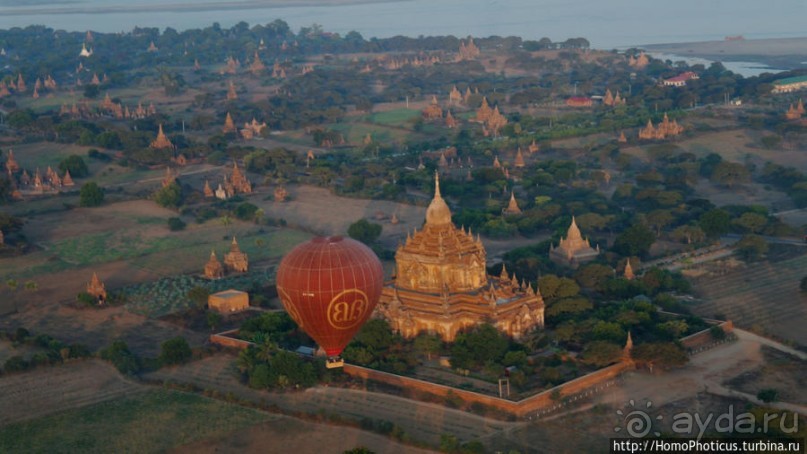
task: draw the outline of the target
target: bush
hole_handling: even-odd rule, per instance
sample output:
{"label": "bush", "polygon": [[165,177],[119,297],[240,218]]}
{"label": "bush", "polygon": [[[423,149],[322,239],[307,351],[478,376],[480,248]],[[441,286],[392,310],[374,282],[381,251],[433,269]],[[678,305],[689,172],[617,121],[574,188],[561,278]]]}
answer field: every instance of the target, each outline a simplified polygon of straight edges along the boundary
{"label": "bush", "polygon": [[94,182],[88,182],[83,185],[80,190],[80,207],[91,207],[100,206],[104,199],[104,191]]}
{"label": "bush", "polygon": [[185,363],[192,357],[192,351],[187,341],[182,337],[178,337],[162,342],[161,351],[159,358],[160,365],[171,365]]}
{"label": "bush", "polygon": [[24,342],[31,335],[29,331],[22,327],[20,327],[16,329],[13,340],[17,342]]}
{"label": "bush", "polygon": [[165,208],[178,208],[182,203],[184,198],[181,186],[175,181],[153,193],[153,200],[159,205]]}
{"label": "bush", "polygon": [[133,353],[129,350],[127,344],[121,340],[115,340],[110,347],[101,351],[101,358],[110,361],[121,373],[128,374],[134,374],[140,371],[141,365],[140,359]]}
{"label": "bush", "polygon": [[4,364],[3,369],[6,372],[12,372],[23,371],[29,368],[29,364],[23,357],[19,356],[13,356],[7,360]]}
{"label": "bush", "polygon": [[778,397],[778,390],[770,388],[760,390],[757,394],[757,398],[766,403],[775,402]]}
{"label": "bush", "polygon": [[363,243],[368,244],[372,243],[378,239],[382,231],[382,227],[380,224],[372,223],[365,219],[361,219],[350,225],[348,229],[348,235],[352,238]]}
{"label": "bush", "polygon": [[71,155],[60,162],[58,166],[63,175],[66,171],[69,171],[72,177],[83,178],[90,174],[84,159],[77,155]]}
{"label": "bush", "polygon": [[710,328],[710,334],[713,339],[718,340],[722,340],[726,338],[726,334],[724,330],[719,326],[714,326]]}
{"label": "bush", "polygon": [[180,231],[185,229],[186,225],[186,223],[182,221],[182,219],[178,217],[170,217],[167,222],[169,227],[170,231]]}

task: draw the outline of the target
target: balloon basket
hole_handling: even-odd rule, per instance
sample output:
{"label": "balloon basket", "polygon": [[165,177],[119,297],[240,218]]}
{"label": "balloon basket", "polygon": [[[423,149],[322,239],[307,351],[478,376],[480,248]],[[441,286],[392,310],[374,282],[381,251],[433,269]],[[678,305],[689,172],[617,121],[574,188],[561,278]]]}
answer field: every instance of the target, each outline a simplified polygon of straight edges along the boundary
{"label": "balloon basket", "polygon": [[344,367],[344,361],[341,357],[337,356],[333,357],[328,357],[326,361],[326,368],[331,369]]}

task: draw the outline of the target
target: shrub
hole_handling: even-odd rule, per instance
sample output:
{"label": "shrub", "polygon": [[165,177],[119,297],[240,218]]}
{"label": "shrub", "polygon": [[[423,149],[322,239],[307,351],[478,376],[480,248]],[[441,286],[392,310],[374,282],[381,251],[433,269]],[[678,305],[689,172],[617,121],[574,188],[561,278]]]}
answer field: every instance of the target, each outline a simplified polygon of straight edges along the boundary
{"label": "shrub", "polygon": [[778,390],[770,388],[760,390],[757,394],[757,398],[766,403],[775,402],[778,397]]}
{"label": "shrub", "polygon": [[192,355],[191,349],[187,341],[182,337],[176,337],[162,343],[159,359],[160,364],[165,365],[181,364],[188,361]]}
{"label": "shrub", "polygon": [[724,330],[719,326],[714,326],[710,328],[710,334],[713,339],[718,340],[722,340],[726,338],[726,334]]}
{"label": "shrub", "polygon": [[168,226],[171,231],[180,231],[185,229],[186,225],[186,223],[182,221],[182,219],[178,217],[170,217],[167,222]]}

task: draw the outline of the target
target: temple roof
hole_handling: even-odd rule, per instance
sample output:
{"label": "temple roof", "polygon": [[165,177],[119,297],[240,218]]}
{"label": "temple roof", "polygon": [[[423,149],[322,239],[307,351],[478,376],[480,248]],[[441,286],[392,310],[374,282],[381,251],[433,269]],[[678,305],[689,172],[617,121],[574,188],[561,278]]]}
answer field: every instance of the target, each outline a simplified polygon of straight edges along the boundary
{"label": "temple roof", "polygon": [[439,184],[439,175],[435,172],[435,195],[427,210],[426,217],[426,227],[443,227],[447,225],[451,225],[451,210],[441,196]]}

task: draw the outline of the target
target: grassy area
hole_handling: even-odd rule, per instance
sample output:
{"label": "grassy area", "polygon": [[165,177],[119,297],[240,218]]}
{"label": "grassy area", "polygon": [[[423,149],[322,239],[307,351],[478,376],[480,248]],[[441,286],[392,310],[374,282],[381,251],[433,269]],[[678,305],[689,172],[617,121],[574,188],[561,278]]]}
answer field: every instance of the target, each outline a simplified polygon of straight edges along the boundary
{"label": "grassy area", "polygon": [[269,415],[253,410],[205,398],[197,395],[165,390],[154,390],[131,398],[119,399],[68,411],[52,416],[0,428],[0,452],[46,452],[50,453],[95,452],[160,452],[201,439],[221,436],[231,432],[269,419]]}
{"label": "grassy area", "polygon": [[408,109],[397,109],[389,111],[374,113],[368,117],[368,121],[378,124],[383,125],[403,127],[407,127],[409,123],[408,122],[419,117],[421,114],[418,110]]}
{"label": "grassy area", "polygon": [[16,145],[12,148],[15,154],[15,158],[22,167],[32,172],[39,167],[42,173],[50,166],[57,171],[58,164],[65,158],[73,154],[78,155],[84,158],[85,162],[90,163],[87,157],[87,150],[92,147],[86,147],[77,145],[48,142],[36,142],[38,143]]}

